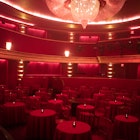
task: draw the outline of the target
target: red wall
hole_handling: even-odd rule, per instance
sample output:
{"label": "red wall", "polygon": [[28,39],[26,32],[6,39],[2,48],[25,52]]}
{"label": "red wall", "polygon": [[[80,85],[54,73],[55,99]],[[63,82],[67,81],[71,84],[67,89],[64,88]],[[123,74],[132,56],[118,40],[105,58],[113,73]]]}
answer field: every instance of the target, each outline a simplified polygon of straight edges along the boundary
{"label": "red wall", "polygon": [[[31,81],[33,80],[24,82],[24,84],[29,85],[27,84],[31,85],[33,83],[32,82],[36,84],[36,82],[38,86],[43,85],[43,86],[48,84],[47,83],[46,79],[50,76],[56,76],[65,77],[66,75],[67,68],[65,67],[67,66],[66,64],[58,63],[53,63],[35,62],[24,62],[25,66],[24,67],[24,75],[25,79],[31,77],[35,78],[37,80]],[[107,69],[107,65],[105,64],[75,64],[73,70],[73,75],[75,78],[78,77],[82,77],[83,79],[87,78],[88,79],[98,77],[100,80],[100,78],[104,78],[107,76],[103,74],[105,74]],[[0,64],[0,84],[5,84],[9,86],[11,88],[15,87],[18,83],[17,78],[17,68],[18,62],[14,60],[9,60],[1,59]],[[139,64],[124,64],[123,68],[122,66],[121,68],[121,64],[115,64],[114,67],[114,78],[119,79],[131,79],[135,80],[140,79],[140,68]],[[78,83],[79,85],[81,81],[78,81]],[[77,83],[73,84],[76,85]],[[115,86],[117,85],[112,85]],[[43,81],[42,79],[43,77]]]}
{"label": "red wall", "polygon": [[48,39],[49,40],[42,39],[40,38],[22,34],[11,31],[5,30],[0,28],[0,36],[1,40],[0,41],[1,47],[5,48],[5,42],[7,41],[11,41],[13,44],[12,50],[14,50],[24,52],[35,53],[42,54],[55,55],[59,55],[63,56],[64,55],[64,51],[68,49],[74,57],[75,56],[90,56],[88,57],[96,56],[97,54],[97,50],[93,48],[93,45],[80,45],[73,43],[59,42],[55,42]]}
{"label": "red wall", "polygon": [[[67,48],[69,51],[70,49],[71,55],[76,56],[87,57],[85,56],[92,57],[98,56],[105,55],[103,56],[114,55],[133,54],[137,54],[139,53],[138,48],[139,50],[139,47],[136,41],[130,43],[127,41],[123,42],[125,43],[113,42],[108,43],[92,44],[84,44],[72,43],[60,41],[51,41],[51,40],[46,38],[46,39],[39,37],[40,35],[40,31],[33,30],[33,29],[28,30],[28,35],[26,34],[18,33],[13,30],[13,31],[8,30],[0,28],[0,36],[1,40],[0,41],[1,47],[5,48],[5,43],[6,41],[10,41],[14,44],[13,45],[12,49],[18,51],[34,53],[42,54],[57,55],[64,55],[64,52]],[[44,37],[44,33],[43,31],[41,33]]]}
{"label": "red wall", "polygon": [[[98,92],[101,87],[105,86],[110,88],[114,88],[118,90],[118,91],[123,90],[127,90],[130,94],[134,94],[132,93],[139,91],[140,80],[132,79],[118,79],[112,78],[112,79],[96,77],[93,78],[89,77],[70,77],[72,78],[64,77],[60,77],[60,78],[63,82],[64,83],[64,87],[70,87],[70,89],[78,89],[80,86],[85,85],[89,87],[93,87],[94,91],[97,92]],[[47,76],[45,77],[24,77],[23,81],[23,85],[27,86],[31,86],[34,89],[41,87],[49,88],[48,87],[49,81],[49,77]],[[42,84],[43,83],[45,84]]]}
{"label": "red wall", "polygon": [[3,85],[7,84],[8,76],[7,77],[8,73],[7,75],[8,70],[7,72],[8,68],[8,61],[4,59],[0,59],[0,84],[5,84]]}

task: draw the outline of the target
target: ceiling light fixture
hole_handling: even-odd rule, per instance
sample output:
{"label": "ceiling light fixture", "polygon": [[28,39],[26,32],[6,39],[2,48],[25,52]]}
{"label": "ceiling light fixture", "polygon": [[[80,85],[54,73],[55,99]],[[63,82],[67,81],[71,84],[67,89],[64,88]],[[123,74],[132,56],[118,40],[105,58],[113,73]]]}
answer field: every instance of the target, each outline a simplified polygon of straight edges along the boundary
{"label": "ceiling light fixture", "polygon": [[[30,9],[29,11],[28,3],[23,9],[22,5],[18,4],[18,2],[11,0],[0,0],[2,4],[3,3],[9,5],[9,6],[21,11],[27,14],[41,18],[49,20],[54,20],[54,21],[70,23],[72,23],[68,25],[71,26],[74,22],[73,18],[72,18],[70,6],[71,6],[71,1],[73,0],[45,0],[45,1],[47,5],[47,9],[48,9],[57,17],[51,16],[49,15],[51,14],[44,14],[39,12],[39,11],[34,12]],[[140,15],[130,16],[132,17],[121,18],[113,19],[113,16],[117,14],[120,11],[127,0],[98,0],[100,4],[100,6],[98,14],[94,20],[90,22],[89,20],[88,24],[91,25],[97,25],[109,24],[122,23],[126,22],[133,21],[140,19]],[[5,18],[12,21],[31,26],[34,26],[34,24],[25,22],[7,17],[3,16],[5,15],[0,15],[0,17],[5,19]],[[69,27],[71,28],[75,28],[74,25],[73,27]]]}
{"label": "ceiling light fixture", "polygon": [[84,29],[85,29],[88,23],[88,22],[93,21],[96,17],[99,11],[99,8],[100,4],[98,0],[71,0],[71,4],[70,7],[72,16],[75,21],[80,22],[83,28]]}
{"label": "ceiling light fixture", "polygon": [[84,29],[86,28],[88,24],[93,24],[93,22],[96,23],[100,21],[100,23],[103,22],[105,23],[120,11],[124,4],[126,0],[45,0],[48,8],[54,15],[61,19],[65,20],[65,22],[71,21],[73,23],[80,23]]}

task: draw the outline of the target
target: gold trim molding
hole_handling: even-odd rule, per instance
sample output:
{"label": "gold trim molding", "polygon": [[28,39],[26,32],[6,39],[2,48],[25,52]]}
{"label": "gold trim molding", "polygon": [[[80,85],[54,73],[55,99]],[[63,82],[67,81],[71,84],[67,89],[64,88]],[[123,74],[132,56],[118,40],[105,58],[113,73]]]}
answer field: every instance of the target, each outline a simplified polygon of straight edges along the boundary
{"label": "gold trim molding", "polygon": [[140,55],[123,55],[109,56],[105,56],[89,57],[80,57],[72,56],[68,57],[56,55],[48,55],[42,54],[30,53],[15,51],[11,50],[7,50],[0,48],[0,58],[9,59],[17,60],[30,61],[46,62],[50,62],[65,63],[70,63],[68,62],[75,63],[87,63],[91,64],[96,63],[128,63],[140,63]]}

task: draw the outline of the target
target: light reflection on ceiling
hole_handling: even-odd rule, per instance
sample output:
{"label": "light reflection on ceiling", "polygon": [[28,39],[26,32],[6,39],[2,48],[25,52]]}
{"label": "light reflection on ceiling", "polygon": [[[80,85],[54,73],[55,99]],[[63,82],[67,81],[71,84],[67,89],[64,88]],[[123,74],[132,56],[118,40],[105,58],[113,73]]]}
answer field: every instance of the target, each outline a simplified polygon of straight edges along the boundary
{"label": "light reflection on ceiling", "polygon": [[19,20],[8,17],[4,16],[0,14],[0,17],[11,21],[23,24],[31,26],[35,26],[34,25],[33,23],[30,23]]}
{"label": "light reflection on ceiling", "polygon": [[[30,10],[27,4],[27,7],[21,5],[20,2],[16,2],[11,0],[0,0],[0,2],[4,3],[16,9],[25,13],[36,17],[40,17],[44,19],[56,21],[60,22],[73,23],[78,23],[76,22],[75,22],[71,19],[64,19],[57,17],[52,16],[46,13],[46,14],[43,13],[37,10],[35,11],[34,12],[31,8]],[[98,25],[107,24],[113,24],[132,21],[139,19],[140,19],[140,14],[136,14],[136,15],[124,17],[119,17],[115,19],[111,18],[113,19],[102,20],[102,19],[97,21],[93,21],[89,23],[89,25],[93,25],[100,24]],[[118,12],[120,11],[118,10],[119,11],[116,10],[114,14],[114,15]],[[46,3],[50,2],[50,0],[47,0]],[[111,8],[115,8],[118,9],[115,6],[114,4],[114,7]],[[108,13],[104,13],[105,16]],[[107,11],[106,9],[104,12]],[[107,0],[108,3],[109,0]],[[112,12],[111,14],[113,15]],[[109,10],[111,10],[110,8]],[[47,7],[46,8],[47,10]]]}

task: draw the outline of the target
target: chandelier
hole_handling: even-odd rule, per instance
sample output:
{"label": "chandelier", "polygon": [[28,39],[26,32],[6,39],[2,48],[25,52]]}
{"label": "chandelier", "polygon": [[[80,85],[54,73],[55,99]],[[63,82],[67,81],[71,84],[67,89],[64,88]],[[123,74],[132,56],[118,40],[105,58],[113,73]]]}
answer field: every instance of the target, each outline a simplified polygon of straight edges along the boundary
{"label": "chandelier", "polygon": [[84,29],[85,29],[88,23],[89,22],[94,20],[98,14],[99,10],[99,8],[100,4],[98,0],[71,0],[71,4],[70,7],[72,16],[74,20],[81,23],[83,28]]}
{"label": "chandelier", "polygon": [[95,21],[103,21],[107,20],[111,18],[120,11],[124,4],[126,0],[45,0],[48,8],[54,15],[61,19],[66,20],[70,20],[81,24],[83,28],[84,30],[88,24],[89,23]]}

